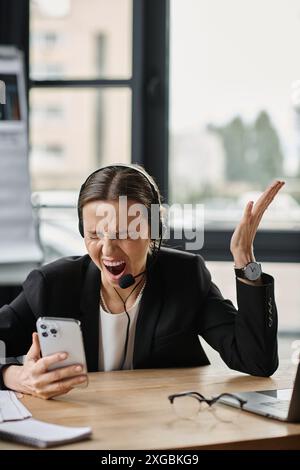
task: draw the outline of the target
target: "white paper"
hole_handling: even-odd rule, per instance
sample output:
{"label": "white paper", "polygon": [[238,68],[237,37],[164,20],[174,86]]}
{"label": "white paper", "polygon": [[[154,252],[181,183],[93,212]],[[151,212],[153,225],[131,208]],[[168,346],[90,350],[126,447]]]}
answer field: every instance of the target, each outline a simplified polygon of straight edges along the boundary
{"label": "white paper", "polygon": [[10,391],[0,391],[0,423],[6,421],[22,420],[32,416],[25,406],[19,401],[14,392]]}
{"label": "white paper", "polygon": [[33,445],[39,447],[48,447],[54,445],[64,444],[69,442],[73,442],[90,437],[91,433],[91,428],[87,427],[68,427],[51,424],[36,420],[32,418],[28,418],[21,421],[12,421],[0,423],[0,438],[11,440],[22,443]]}

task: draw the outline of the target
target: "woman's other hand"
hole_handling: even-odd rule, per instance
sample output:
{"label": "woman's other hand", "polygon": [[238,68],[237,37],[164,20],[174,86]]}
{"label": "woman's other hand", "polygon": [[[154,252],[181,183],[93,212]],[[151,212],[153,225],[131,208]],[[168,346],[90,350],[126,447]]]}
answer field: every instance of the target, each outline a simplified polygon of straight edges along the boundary
{"label": "woman's other hand", "polygon": [[[245,208],[243,216],[236,228],[231,238],[230,249],[234,259],[235,267],[240,268],[255,260],[253,249],[253,243],[259,225],[264,213],[282,187],[286,182],[278,180],[273,183],[264,191],[255,204],[252,200],[248,202]],[[253,284],[253,282],[244,280],[248,283]]]}

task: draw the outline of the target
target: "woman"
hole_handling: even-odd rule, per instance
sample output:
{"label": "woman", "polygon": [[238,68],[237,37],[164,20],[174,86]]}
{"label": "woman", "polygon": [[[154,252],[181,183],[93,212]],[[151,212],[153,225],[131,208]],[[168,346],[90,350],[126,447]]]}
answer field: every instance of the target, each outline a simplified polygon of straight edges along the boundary
{"label": "woman", "polygon": [[[264,192],[254,206],[252,201],[247,204],[243,217],[233,234],[230,247],[235,262],[238,311],[229,300],[224,299],[211,277],[201,256],[181,251],[160,247],[163,220],[159,220],[158,239],[151,237],[152,205],[160,205],[160,193],[153,179],[138,165],[117,165],[106,166],[90,175],[81,188],[78,204],[79,229],[84,239],[88,254],[84,256],[64,258],[32,271],[23,284],[23,291],[12,303],[0,308],[0,339],[5,342],[8,356],[20,356],[28,351],[23,365],[2,365],[2,387],[48,399],[65,393],[86,380],[80,365],[61,368],[48,372],[48,366],[64,359],[63,352],[41,359],[35,324],[38,316],[55,316],[75,318],[81,321],[87,361],[89,371],[137,368],[192,367],[210,364],[198,338],[199,334],[215,349],[230,368],[260,376],[270,376],[278,366],[277,345],[277,315],[274,297],[274,282],[271,276],[260,272],[260,265],[256,264],[253,252],[253,240],[264,212],[285,182],[277,181]],[[146,228],[146,236],[134,237],[131,232],[135,222],[130,209],[138,203],[147,209],[138,226]],[[127,196],[127,213],[120,203],[119,196]]]}

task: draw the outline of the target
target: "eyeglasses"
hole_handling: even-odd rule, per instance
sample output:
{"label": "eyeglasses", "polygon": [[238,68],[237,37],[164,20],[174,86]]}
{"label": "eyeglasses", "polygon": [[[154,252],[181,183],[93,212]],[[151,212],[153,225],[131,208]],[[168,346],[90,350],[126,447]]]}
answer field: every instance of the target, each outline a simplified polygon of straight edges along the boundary
{"label": "eyeglasses", "polygon": [[228,393],[223,393],[210,399],[206,398],[200,393],[192,391],[187,391],[167,396],[170,402],[176,415],[182,418],[189,419],[196,418],[200,412],[202,417],[202,411],[211,411],[215,418],[219,419],[222,421],[234,421],[239,414],[237,410],[227,409],[230,408],[225,405],[218,407],[214,407],[212,406],[224,397],[229,397],[233,399],[240,412],[247,401],[242,399],[235,395]]}

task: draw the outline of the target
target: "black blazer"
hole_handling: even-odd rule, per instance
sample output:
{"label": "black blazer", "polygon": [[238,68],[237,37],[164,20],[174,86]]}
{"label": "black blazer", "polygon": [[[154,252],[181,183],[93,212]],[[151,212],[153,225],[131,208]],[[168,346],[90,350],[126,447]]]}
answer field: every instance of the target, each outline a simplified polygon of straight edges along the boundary
{"label": "black blazer", "polygon": [[[210,364],[197,335],[202,336],[212,347],[218,351],[225,362],[230,368],[255,375],[270,376],[278,367],[277,344],[277,313],[274,298],[274,280],[270,275],[262,274],[264,286],[251,286],[236,280],[238,312],[230,300],[224,299],[216,285],[212,282],[210,274],[201,256],[168,248],[162,248],[158,258],[149,271],[146,285],[142,298],[136,328],[133,361],[133,368],[195,367]],[[36,329],[36,321],[39,316],[71,317],[81,321],[87,361],[89,371],[98,371],[99,309],[99,296],[101,281],[101,272],[88,256],[63,258],[32,271],[23,284],[23,291],[10,305],[6,305],[0,309],[0,339],[6,342],[7,356],[16,356],[25,354],[31,345],[31,335]],[[149,254],[147,264],[152,262]]]}

